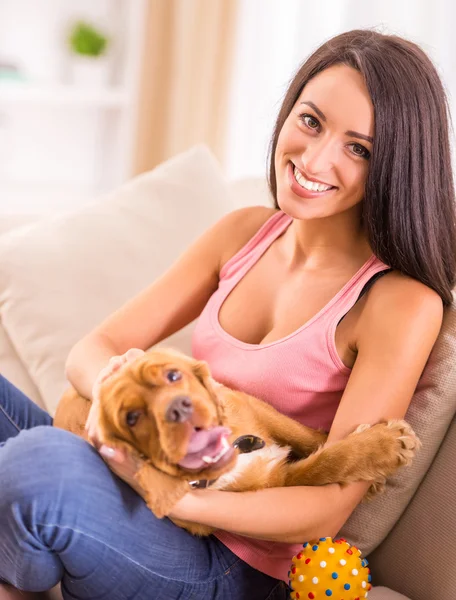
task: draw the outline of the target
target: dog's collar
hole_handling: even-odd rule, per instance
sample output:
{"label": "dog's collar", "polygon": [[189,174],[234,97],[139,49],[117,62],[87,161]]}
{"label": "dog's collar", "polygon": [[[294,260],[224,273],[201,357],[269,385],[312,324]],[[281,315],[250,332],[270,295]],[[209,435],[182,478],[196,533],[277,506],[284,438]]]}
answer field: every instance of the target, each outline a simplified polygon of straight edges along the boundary
{"label": "dog's collar", "polygon": [[207,488],[211,485],[217,480],[215,479],[213,480],[199,480],[189,481],[189,484],[190,488],[195,489],[202,489]]}
{"label": "dog's collar", "polygon": [[265,441],[261,438],[257,436],[253,435],[244,435],[237,438],[233,443],[233,447],[238,449],[240,454],[249,453],[260,449],[265,446]]}
{"label": "dog's collar", "polygon": [[[244,435],[239,437],[233,442],[232,446],[238,449],[240,454],[249,453],[260,449],[265,446],[265,441],[259,437],[254,435]],[[214,483],[216,479],[212,480],[198,480],[190,481],[189,484],[192,489],[203,489],[207,488]]]}

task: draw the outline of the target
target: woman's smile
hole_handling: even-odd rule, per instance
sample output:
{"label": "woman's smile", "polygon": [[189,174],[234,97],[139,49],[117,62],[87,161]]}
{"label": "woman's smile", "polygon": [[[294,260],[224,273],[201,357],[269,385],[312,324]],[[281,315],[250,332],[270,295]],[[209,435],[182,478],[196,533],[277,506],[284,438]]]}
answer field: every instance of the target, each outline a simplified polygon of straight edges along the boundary
{"label": "woman's smile", "polygon": [[307,179],[297,167],[296,167],[291,160],[288,165],[288,177],[290,184],[291,190],[300,197],[312,199],[313,198],[319,198],[327,195],[332,192],[336,191],[337,187],[311,179]]}

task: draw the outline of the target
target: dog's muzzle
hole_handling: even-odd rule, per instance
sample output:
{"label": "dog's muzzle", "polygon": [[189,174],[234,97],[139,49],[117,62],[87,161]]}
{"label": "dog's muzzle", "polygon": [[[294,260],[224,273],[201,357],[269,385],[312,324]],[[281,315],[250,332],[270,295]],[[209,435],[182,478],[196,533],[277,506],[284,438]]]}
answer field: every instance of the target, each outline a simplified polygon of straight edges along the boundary
{"label": "dog's muzzle", "polygon": [[[249,453],[260,449],[265,446],[264,440],[257,436],[251,435],[244,435],[239,437],[233,442],[232,446],[238,449],[240,454]],[[208,487],[213,484],[217,480],[200,480],[190,481],[189,484],[192,489],[203,489]]]}

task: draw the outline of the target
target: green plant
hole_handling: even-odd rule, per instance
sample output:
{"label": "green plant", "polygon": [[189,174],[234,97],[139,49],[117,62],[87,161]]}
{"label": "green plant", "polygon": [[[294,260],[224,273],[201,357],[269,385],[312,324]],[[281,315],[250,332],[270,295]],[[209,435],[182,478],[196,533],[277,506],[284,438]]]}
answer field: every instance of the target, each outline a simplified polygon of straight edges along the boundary
{"label": "green plant", "polygon": [[68,39],[70,48],[72,49],[74,53],[86,56],[95,57],[101,56],[106,50],[109,39],[88,22],[80,21],[75,23],[71,29]]}

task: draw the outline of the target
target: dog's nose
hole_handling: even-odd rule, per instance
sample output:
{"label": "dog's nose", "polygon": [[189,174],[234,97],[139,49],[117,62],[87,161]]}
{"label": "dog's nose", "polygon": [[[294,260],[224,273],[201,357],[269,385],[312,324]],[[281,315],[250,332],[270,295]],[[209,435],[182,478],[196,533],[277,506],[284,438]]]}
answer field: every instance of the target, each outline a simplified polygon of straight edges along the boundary
{"label": "dog's nose", "polygon": [[186,396],[176,396],[172,401],[168,407],[166,412],[165,417],[168,422],[177,423],[181,423],[187,421],[190,417],[193,411],[192,403],[190,397]]}

